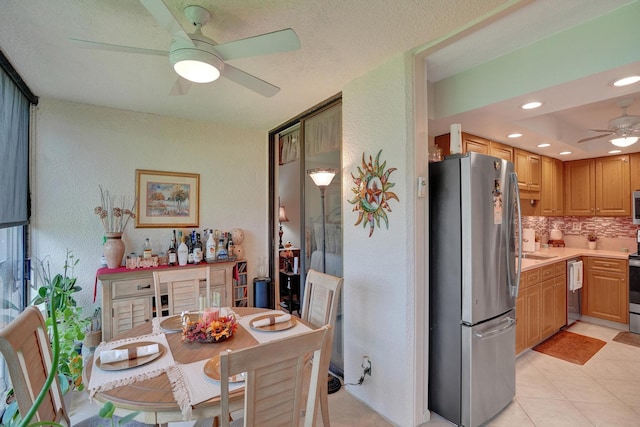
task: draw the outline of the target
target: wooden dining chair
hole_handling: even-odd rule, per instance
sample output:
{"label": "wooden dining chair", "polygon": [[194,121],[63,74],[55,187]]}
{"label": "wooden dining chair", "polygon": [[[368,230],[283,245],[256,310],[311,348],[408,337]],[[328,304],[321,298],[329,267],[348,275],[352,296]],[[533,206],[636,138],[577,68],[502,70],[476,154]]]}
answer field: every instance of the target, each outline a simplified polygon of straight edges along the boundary
{"label": "wooden dining chair", "polygon": [[[325,343],[326,347],[323,351],[321,360],[314,357],[314,361],[319,360],[321,372],[328,373],[332,350],[334,330],[335,326],[341,289],[343,284],[343,278],[330,275],[311,269],[306,276],[304,300],[302,310],[301,318],[313,327],[318,327],[322,325],[328,324],[332,326],[330,336]],[[328,403],[328,382],[325,374],[325,381],[321,381],[318,388],[318,395],[323,423],[325,427],[330,426]]]}
{"label": "wooden dining chair", "polygon": [[[0,332],[0,351],[4,357],[8,367],[11,380],[20,413],[26,415],[43,386],[52,365],[52,353],[47,328],[43,317],[38,308],[34,306],[29,306],[4,328]],[[60,424],[69,426],[70,422],[63,399],[57,374],[47,394],[31,422],[52,421]]]}
{"label": "wooden dining chair", "polygon": [[[183,311],[199,311],[200,283],[201,279],[206,281],[206,293],[207,301],[211,302],[211,291],[210,270],[208,266],[203,267],[198,267],[181,269],[157,270],[153,272],[156,306],[156,317],[163,317],[163,312],[161,300],[161,285],[166,283],[168,298],[168,315],[180,314]],[[221,296],[221,304],[225,297]]]}
{"label": "wooden dining chair", "polygon": [[[221,423],[223,427],[234,426],[276,426],[299,427],[302,408],[306,407],[304,422],[305,427],[315,426],[316,391],[320,382],[326,382],[326,376],[321,372],[319,364],[314,366],[310,380],[306,382],[304,376],[306,354],[312,353],[319,359],[326,347],[325,342],[331,334],[331,325],[325,325],[320,328],[301,334],[236,351],[220,353],[221,399]],[[245,373],[245,382],[244,415],[243,420],[235,420],[230,425],[229,416],[229,376]],[[304,395],[308,396],[305,404]],[[307,383],[308,389],[304,390]]]}

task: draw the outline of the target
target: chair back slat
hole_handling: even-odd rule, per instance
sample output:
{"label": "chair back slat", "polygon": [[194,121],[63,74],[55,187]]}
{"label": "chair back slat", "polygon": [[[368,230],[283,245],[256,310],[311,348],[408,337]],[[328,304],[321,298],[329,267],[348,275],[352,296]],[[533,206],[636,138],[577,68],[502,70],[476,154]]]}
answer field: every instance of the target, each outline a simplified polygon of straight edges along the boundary
{"label": "chair back slat", "polygon": [[[167,311],[169,315],[179,314],[183,311],[199,311],[200,281],[204,280],[206,284],[206,295],[207,301],[211,301],[211,290],[210,269],[207,265],[203,267],[179,269],[180,270],[158,270],[153,272],[154,285],[157,315],[159,318],[163,315],[162,311]],[[161,288],[162,284],[166,284],[168,297],[168,305],[166,310],[162,310],[161,305]]]}
{"label": "chair back slat", "polygon": [[[7,363],[19,410],[21,414],[26,414],[33,405],[34,401],[44,385],[46,378],[52,367],[52,353],[44,318],[37,307],[29,306],[8,325],[0,331],[0,350]],[[70,425],[57,376],[56,376],[45,398],[41,404],[32,422],[39,421],[53,421],[65,425]]]}
{"label": "chair back slat", "polygon": [[[309,383],[309,389],[305,391],[304,384],[305,356],[310,353],[319,359],[332,326],[327,325],[309,332],[237,351],[220,353],[221,389],[221,422],[223,427],[229,426],[229,376],[246,373],[245,392],[244,426],[276,426],[298,427],[301,411],[306,406],[306,414],[312,414],[305,417],[305,426],[315,426],[315,398],[319,380],[326,380],[326,376],[321,376],[318,366],[314,367]],[[305,395],[311,397],[303,401]]]}

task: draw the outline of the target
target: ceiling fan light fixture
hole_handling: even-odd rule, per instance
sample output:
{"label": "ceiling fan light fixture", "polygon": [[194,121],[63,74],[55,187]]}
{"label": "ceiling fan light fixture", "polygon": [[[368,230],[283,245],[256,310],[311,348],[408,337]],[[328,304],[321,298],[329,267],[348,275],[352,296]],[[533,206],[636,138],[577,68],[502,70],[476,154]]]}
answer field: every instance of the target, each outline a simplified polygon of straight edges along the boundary
{"label": "ceiling fan light fixture", "polygon": [[208,83],[214,81],[220,77],[224,64],[218,57],[211,53],[202,50],[191,48],[185,48],[171,51],[170,56],[170,60],[173,67],[177,74],[189,81],[197,83]]}
{"label": "ceiling fan light fixture", "polygon": [[639,138],[637,137],[622,137],[618,138],[615,138],[610,140],[611,143],[616,146],[621,147],[627,147],[637,142]]}
{"label": "ceiling fan light fixture", "polygon": [[614,81],[612,84],[616,87],[621,87],[633,84],[639,82],[640,82],[640,75],[631,75],[633,76],[628,76]]}
{"label": "ceiling fan light fixture", "polygon": [[527,110],[539,108],[542,104],[541,102],[537,101],[532,101],[534,102],[529,102],[522,105],[521,108]]}

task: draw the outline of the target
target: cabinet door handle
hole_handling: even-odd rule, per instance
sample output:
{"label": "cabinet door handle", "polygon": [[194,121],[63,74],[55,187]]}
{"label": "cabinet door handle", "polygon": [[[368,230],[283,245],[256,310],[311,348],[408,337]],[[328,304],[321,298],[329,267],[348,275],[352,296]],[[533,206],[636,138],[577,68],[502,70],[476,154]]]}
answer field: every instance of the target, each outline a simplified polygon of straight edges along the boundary
{"label": "cabinet door handle", "polygon": [[141,285],[137,285],[137,290],[150,289],[151,287],[151,285],[150,284],[145,286]]}

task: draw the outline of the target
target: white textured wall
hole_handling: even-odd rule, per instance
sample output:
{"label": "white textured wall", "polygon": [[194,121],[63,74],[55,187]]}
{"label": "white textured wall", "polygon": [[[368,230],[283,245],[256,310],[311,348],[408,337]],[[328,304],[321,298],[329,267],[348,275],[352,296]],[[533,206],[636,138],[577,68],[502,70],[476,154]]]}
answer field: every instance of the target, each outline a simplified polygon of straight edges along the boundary
{"label": "white textured wall", "polygon": [[414,343],[414,235],[413,230],[415,201],[414,192],[413,124],[411,71],[413,64],[410,56],[398,55],[386,63],[347,85],[343,91],[343,197],[350,199],[354,185],[351,176],[361,164],[362,154],[375,156],[382,149],[380,161],[387,161],[386,168],[398,168],[390,176],[389,181],[396,184],[392,189],[401,201],[390,200],[389,227],[376,228],[372,236],[368,238],[368,229],[353,225],[358,217],[345,201],[344,222],[344,312],[345,382],[357,382],[362,372],[360,366],[363,355],[368,355],[372,362],[373,376],[367,377],[363,386],[347,386],[348,390],[395,424],[403,426],[414,426],[413,413],[416,350]]}
{"label": "white textured wall", "polygon": [[[245,231],[245,250],[249,264],[249,280],[255,277],[258,259],[268,255],[267,236],[268,200],[267,159],[267,131],[237,128],[48,99],[40,99],[35,122],[35,139],[32,145],[32,257],[38,259],[50,257],[51,266],[57,270],[63,265],[66,248],[71,249],[80,260],[75,273],[83,290],[77,299],[89,315],[95,276],[102,251],[103,227],[93,211],[100,201],[99,184],[113,193],[133,199],[135,195],[135,169],[144,169],[200,173],[200,227],[227,230],[237,226]],[[149,237],[155,250],[167,251],[171,229],[137,228],[130,222],[125,234],[126,250],[140,253],[145,237]]]}

